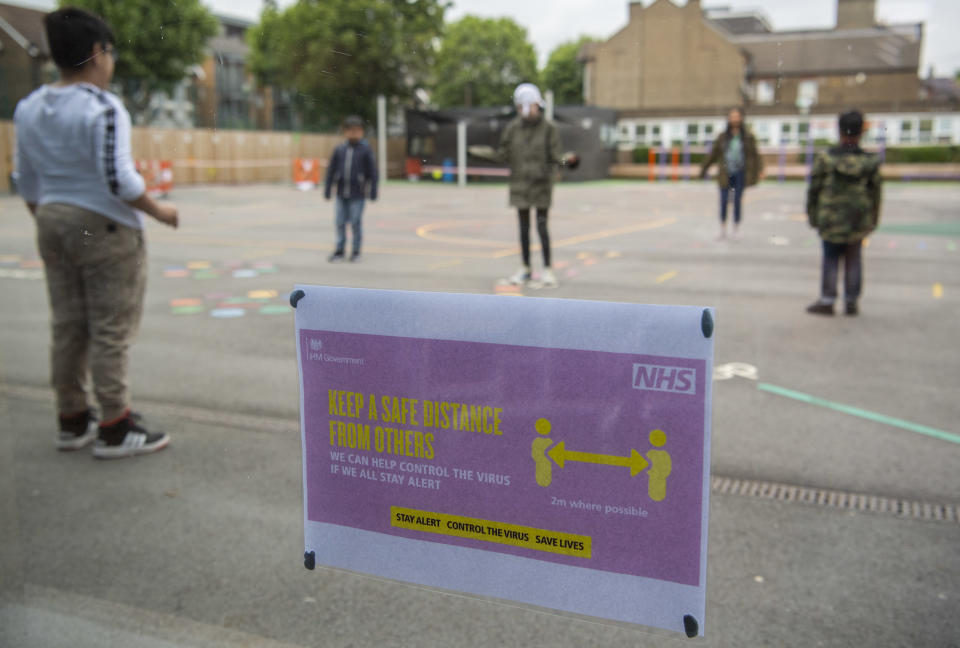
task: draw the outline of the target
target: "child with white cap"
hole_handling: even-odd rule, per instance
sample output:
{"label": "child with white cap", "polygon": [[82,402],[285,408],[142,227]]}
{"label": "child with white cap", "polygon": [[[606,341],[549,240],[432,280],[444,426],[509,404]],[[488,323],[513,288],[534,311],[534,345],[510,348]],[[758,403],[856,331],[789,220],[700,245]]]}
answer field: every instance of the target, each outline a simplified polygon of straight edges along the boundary
{"label": "child with white cap", "polygon": [[551,264],[550,240],[547,225],[548,213],[552,200],[552,192],[558,166],[575,167],[579,161],[574,153],[562,154],[557,129],[553,122],[545,118],[543,112],[544,102],[538,86],[525,82],[516,88],[512,99],[519,115],[509,122],[502,134],[499,149],[495,152],[489,147],[470,147],[470,154],[493,159],[510,166],[509,203],[518,210],[521,248],[523,264],[508,280],[515,285],[526,284],[532,277],[530,253],[530,210],[535,208],[538,233],[541,244],[544,268],[540,283],[546,287],[556,287],[557,280]]}

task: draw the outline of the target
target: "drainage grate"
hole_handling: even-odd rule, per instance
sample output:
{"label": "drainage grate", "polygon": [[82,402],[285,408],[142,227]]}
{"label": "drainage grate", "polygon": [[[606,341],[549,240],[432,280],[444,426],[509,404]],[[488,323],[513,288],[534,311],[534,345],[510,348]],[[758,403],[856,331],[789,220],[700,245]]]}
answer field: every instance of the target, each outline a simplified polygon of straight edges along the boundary
{"label": "drainage grate", "polygon": [[716,476],[711,479],[712,493],[757,497],[789,502],[797,502],[825,507],[892,515],[904,518],[960,523],[960,513],[958,506],[915,501],[871,495],[832,490],[818,489],[771,482],[730,478]]}
{"label": "drainage grate", "polygon": [[[712,493],[757,497],[789,502],[796,502],[826,507],[891,515],[903,518],[960,523],[960,509],[954,505],[937,504],[871,495],[820,489],[762,481],[715,476],[711,480]],[[288,418],[225,413],[214,410],[149,401],[141,401],[148,411],[172,418],[183,418],[194,422],[215,424],[260,431],[298,433],[299,424],[295,417]],[[25,385],[17,385],[0,382],[0,394],[34,400],[48,400],[52,397],[49,389]]]}

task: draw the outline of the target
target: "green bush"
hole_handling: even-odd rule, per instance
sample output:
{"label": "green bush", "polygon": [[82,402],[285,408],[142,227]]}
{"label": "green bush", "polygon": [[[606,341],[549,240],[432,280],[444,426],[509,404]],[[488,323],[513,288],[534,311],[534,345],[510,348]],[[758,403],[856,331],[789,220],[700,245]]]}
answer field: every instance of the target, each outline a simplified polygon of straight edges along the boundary
{"label": "green bush", "polygon": [[952,146],[928,146],[906,147],[890,147],[885,150],[885,162],[890,163],[960,163],[960,146],[950,145]]}
{"label": "green bush", "polygon": [[[948,146],[925,146],[903,147],[889,147],[885,149],[884,162],[890,164],[931,163],[960,163],[960,146],[952,145]],[[796,163],[802,164],[806,163],[806,150],[798,153],[794,158]],[[816,151],[826,150],[836,143],[827,143],[827,145],[821,145],[819,139],[815,147]],[[869,150],[878,150],[876,144],[869,146]]]}

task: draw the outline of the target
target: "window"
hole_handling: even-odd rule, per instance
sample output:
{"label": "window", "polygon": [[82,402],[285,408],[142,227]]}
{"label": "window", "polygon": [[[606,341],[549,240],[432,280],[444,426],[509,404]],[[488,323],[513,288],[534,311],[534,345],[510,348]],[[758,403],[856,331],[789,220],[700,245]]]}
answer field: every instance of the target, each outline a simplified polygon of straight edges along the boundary
{"label": "window", "polygon": [[758,143],[761,145],[769,145],[770,143],[771,124],[767,121],[760,121],[753,124]]}
{"label": "window", "polygon": [[904,120],[901,122],[900,135],[900,143],[914,143],[914,135],[913,120]]}
{"label": "window", "polygon": [[918,142],[923,143],[930,143],[933,138],[932,134],[933,130],[933,119],[920,119],[919,123]]}
{"label": "window", "polygon": [[410,141],[410,153],[413,155],[423,157],[429,157],[433,155],[435,151],[435,138],[431,136],[413,136]]}
{"label": "window", "polygon": [[661,127],[658,125],[652,125],[651,128],[651,145],[655,146],[659,146],[662,144],[661,131]]}
{"label": "window", "polygon": [[953,140],[953,119],[949,117],[941,117],[936,120],[936,139],[937,143],[951,143]]}
{"label": "window", "polygon": [[780,143],[788,143],[793,141],[793,125],[790,121],[781,123],[780,136]]}
{"label": "window", "polygon": [[695,123],[688,123],[687,128],[687,142],[699,142],[699,124]]}
{"label": "window", "polygon": [[759,105],[772,105],[775,101],[775,93],[773,84],[768,81],[758,81],[754,87],[754,96],[755,102]]}
{"label": "window", "polygon": [[802,144],[808,141],[810,134],[810,122],[800,122],[797,129],[798,139]]}
{"label": "window", "polygon": [[802,81],[798,84],[796,106],[803,112],[808,111],[810,107],[815,106],[818,102],[818,82],[814,80]]}

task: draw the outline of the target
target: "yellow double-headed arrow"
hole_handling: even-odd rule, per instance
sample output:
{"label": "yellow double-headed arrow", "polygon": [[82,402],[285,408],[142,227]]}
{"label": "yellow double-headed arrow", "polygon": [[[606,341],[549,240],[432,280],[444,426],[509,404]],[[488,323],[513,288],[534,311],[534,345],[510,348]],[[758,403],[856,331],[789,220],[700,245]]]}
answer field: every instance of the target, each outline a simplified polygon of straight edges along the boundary
{"label": "yellow double-headed arrow", "polygon": [[560,468],[564,467],[565,462],[570,461],[615,466],[629,467],[631,476],[635,476],[648,467],[649,463],[637,450],[631,449],[630,455],[625,457],[584,452],[566,450],[564,442],[559,442],[546,453]]}

